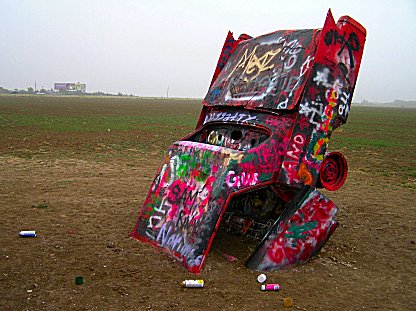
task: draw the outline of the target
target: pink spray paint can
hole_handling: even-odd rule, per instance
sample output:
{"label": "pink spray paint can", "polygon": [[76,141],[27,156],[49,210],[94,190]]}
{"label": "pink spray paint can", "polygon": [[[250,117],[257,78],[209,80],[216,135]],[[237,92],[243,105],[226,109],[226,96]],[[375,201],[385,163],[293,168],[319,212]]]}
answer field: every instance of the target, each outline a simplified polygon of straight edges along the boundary
{"label": "pink spray paint can", "polygon": [[267,284],[265,285],[261,285],[261,290],[264,291],[279,291],[280,287],[280,285],[278,284]]}

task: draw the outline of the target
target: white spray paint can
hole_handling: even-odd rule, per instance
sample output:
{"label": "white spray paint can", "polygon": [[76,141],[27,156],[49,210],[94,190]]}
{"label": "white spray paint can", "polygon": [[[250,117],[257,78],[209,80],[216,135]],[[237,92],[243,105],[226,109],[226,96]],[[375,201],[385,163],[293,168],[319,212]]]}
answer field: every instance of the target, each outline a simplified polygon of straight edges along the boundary
{"label": "white spray paint can", "polygon": [[193,288],[200,288],[204,287],[204,280],[186,280],[182,282],[182,286],[184,287]]}
{"label": "white spray paint can", "polygon": [[36,237],[36,232],[34,231],[28,230],[30,231],[20,231],[19,234],[21,237]]}

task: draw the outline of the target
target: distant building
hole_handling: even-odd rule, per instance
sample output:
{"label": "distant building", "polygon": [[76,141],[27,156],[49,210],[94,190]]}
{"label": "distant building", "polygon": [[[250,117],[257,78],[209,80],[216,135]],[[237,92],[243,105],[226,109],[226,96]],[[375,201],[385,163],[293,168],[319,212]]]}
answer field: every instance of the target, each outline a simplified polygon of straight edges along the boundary
{"label": "distant building", "polygon": [[78,82],[79,83],[54,83],[54,90],[60,94],[73,94],[86,93],[86,84],[82,84]]}

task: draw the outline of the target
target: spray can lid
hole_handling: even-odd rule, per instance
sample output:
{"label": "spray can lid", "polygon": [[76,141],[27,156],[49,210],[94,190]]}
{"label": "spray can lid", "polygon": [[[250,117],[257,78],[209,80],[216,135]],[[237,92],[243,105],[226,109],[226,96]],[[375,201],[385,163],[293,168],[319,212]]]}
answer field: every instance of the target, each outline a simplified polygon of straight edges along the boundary
{"label": "spray can lid", "polygon": [[257,281],[260,283],[262,283],[266,281],[267,277],[265,274],[260,274],[259,276],[258,274]]}

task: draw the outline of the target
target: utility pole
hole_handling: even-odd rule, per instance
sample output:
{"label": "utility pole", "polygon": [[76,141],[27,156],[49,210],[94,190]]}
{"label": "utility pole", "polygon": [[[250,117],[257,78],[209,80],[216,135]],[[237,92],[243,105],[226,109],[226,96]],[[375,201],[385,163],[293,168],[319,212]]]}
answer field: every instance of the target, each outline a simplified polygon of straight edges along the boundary
{"label": "utility pole", "polygon": [[169,96],[169,87],[168,85],[167,92],[167,99]]}
{"label": "utility pole", "polygon": [[36,80],[35,82],[35,94],[36,92]]}

